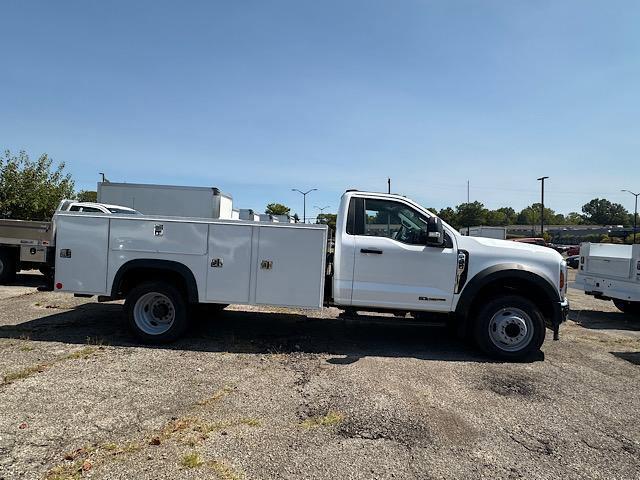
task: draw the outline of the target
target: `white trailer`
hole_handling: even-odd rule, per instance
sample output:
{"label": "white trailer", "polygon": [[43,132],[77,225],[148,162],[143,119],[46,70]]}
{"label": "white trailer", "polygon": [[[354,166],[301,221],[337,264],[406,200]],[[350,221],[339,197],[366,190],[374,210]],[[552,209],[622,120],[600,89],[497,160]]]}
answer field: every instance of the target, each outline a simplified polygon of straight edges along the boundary
{"label": "white trailer", "polygon": [[584,290],[585,294],[594,296],[601,299],[610,300],[623,312],[640,314],[640,244],[630,245],[583,243],[580,248],[580,261],[576,278],[576,286]]}
{"label": "white trailer", "polygon": [[467,228],[465,227],[460,229],[460,234],[476,237],[480,237],[500,239],[502,240],[506,239],[506,235],[507,231],[505,227],[483,226],[475,226]]}
{"label": "white trailer", "polygon": [[134,209],[145,215],[155,215],[206,218],[232,219],[233,203],[231,195],[221,192],[218,188],[168,185],[141,184],[127,183],[99,182],[97,188],[97,201],[103,203],[109,203],[126,206]]}
{"label": "white trailer", "polygon": [[520,359],[539,349],[545,338],[545,325],[557,334],[560,323],[565,320],[569,305],[566,299],[566,264],[558,253],[547,248],[492,239],[464,237],[421,206],[403,196],[348,190],[342,197],[336,221],[335,250],[328,254],[326,225],[299,224],[169,217],[60,213],[55,216],[56,239],[55,290],[87,296],[96,295],[103,300],[124,299],[129,326],[145,342],[166,342],[178,338],[188,326],[188,304],[211,303],[223,307],[230,303],[316,308],[328,305],[342,308],[348,316],[361,311],[387,312],[404,315],[409,311],[417,318],[432,318],[454,322],[460,335],[471,335],[483,351],[504,359]]}

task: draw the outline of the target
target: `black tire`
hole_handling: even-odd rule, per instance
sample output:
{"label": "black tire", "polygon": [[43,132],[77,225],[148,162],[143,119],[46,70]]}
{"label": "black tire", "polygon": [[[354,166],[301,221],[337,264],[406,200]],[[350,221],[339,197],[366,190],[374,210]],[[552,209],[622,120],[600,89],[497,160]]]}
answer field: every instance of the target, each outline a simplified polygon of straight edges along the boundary
{"label": "black tire", "polygon": [[[546,332],[544,319],[538,307],[532,302],[524,297],[516,295],[506,295],[489,299],[486,304],[482,306],[474,322],[473,334],[475,342],[482,351],[495,358],[514,361],[525,359],[533,353],[538,351],[544,341]],[[501,322],[499,314],[502,310],[505,320]],[[501,339],[507,339],[503,343]],[[523,324],[526,328],[519,326]],[[521,313],[525,314],[524,319]],[[512,341],[516,343],[509,344]]]}
{"label": "black tire", "polygon": [[[126,297],[124,306],[129,325],[133,332],[142,342],[159,344],[172,342],[179,338],[185,331],[188,325],[188,304],[183,294],[175,287],[168,283],[159,281],[157,282],[144,282],[133,288]],[[157,333],[153,332],[153,324],[154,320],[158,326]],[[168,323],[158,319],[172,318]],[[138,308],[135,307],[141,302]],[[156,294],[155,299],[152,294]]]}
{"label": "black tire", "polygon": [[17,267],[16,260],[15,256],[13,252],[5,248],[0,249],[0,284],[8,284],[14,282],[16,277],[16,271]]}
{"label": "black tire", "polygon": [[640,315],[640,302],[627,301],[623,300],[614,299],[613,302],[616,307],[621,311],[628,314],[636,315]]}

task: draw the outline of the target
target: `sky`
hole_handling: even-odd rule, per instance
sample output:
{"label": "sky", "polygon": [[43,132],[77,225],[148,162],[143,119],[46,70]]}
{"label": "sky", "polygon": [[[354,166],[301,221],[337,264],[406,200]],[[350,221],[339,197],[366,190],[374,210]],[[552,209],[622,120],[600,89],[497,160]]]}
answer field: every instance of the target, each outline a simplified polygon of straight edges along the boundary
{"label": "sky", "polygon": [[393,192],[406,195],[428,207],[454,206],[466,201],[468,179],[471,199],[491,208],[510,206],[518,210],[540,199],[539,177],[547,175],[545,204],[559,212],[577,211],[592,197],[606,197],[633,210],[633,197],[620,189],[640,190],[640,2],[575,0],[307,1],[40,1],[0,2],[0,149],[25,150],[32,158],[46,152],[73,175],[78,189],[95,189],[101,171],[110,181],[215,186],[233,195],[235,207],[262,210],[268,202],[281,202],[302,214],[302,196],[290,189],[319,189],[307,196],[308,217],[321,206],[335,212],[344,189],[386,191],[389,176]]}

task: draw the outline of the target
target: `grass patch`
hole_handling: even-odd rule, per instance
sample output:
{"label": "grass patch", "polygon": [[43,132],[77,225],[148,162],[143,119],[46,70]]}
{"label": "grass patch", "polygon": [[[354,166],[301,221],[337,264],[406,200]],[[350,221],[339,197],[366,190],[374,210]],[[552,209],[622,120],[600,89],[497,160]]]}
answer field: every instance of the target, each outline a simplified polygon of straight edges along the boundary
{"label": "grass patch", "polygon": [[196,404],[203,406],[207,406],[217,402],[224,397],[236,390],[236,387],[232,386],[225,386],[218,390],[210,397],[200,401]]}
{"label": "grass patch", "polygon": [[133,442],[120,445],[115,443],[106,443],[99,448],[113,455],[117,455],[129,453],[133,453],[138,451],[142,448],[140,444],[136,442]]}
{"label": "grass patch", "polygon": [[344,417],[345,417],[343,413],[334,410],[330,410],[326,415],[322,416],[310,417],[299,424],[305,428],[315,428],[325,426],[333,426],[338,424],[343,421]]}
{"label": "grass patch", "polygon": [[60,358],[60,360],[85,359],[86,359],[95,354],[98,348],[90,346],[88,346],[81,349],[66,355]]}
{"label": "grass patch", "polygon": [[49,365],[43,364],[39,364],[37,365],[33,365],[17,371],[9,373],[4,375],[3,380],[3,384],[6,385],[10,384],[18,380],[21,380],[29,377],[37,373],[43,372]]}
{"label": "grass patch", "polygon": [[240,474],[235,471],[230,467],[223,462],[219,460],[214,460],[208,463],[208,465],[216,474],[220,478],[223,480],[241,480],[245,476]]}
{"label": "grass patch", "polygon": [[48,471],[44,478],[47,480],[77,480],[81,479],[82,475],[83,467],[83,461],[74,461],[76,462],[62,464],[55,467]]}
{"label": "grass patch", "polygon": [[197,452],[190,452],[192,453],[185,454],[182,458],[180,463],[182,467],[187,468],[196,468],[202,466],[204,463]]}
{"label": "grass patch", "polygon": [[29,345],[24,345],[20,347],[19,350],[23,352],[29,352],[34,350],[35,349],[33,346]]}
{"label": "grass patch", "polygon": [[159,445],[164,442],[173,439],[192,447],[209,438],[210,433],[219,431],[243,425],[251,427],[259,427],[263,423],[258,419],[247,417],[225,421],[208,422],[194,417],[185,417],[172,420],[161,428],[159,432],[151,437],[148,442],[151,445]]}

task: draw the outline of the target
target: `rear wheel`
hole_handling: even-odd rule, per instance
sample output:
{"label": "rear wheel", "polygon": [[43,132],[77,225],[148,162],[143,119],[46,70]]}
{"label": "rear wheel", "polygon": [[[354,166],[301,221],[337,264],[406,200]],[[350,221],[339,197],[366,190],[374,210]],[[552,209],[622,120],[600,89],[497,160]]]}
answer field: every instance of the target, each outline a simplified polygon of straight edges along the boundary
{"label": "rear wheel", "polygon": [[525,358],[533,352],[538,351],[544,340],[545,334],[545,326],[543,317],[537,306],[526,298],[516,295],[507,295],[489,300],[481,309],[476,319],[474,327],[474,339],[481,350],[494,357],[510,360],[519,360]]}
{"label": "rear wheel", "polygon": [[627,301],[623,300],[614,299],[613,302],[616,307],[621,311],[629,314],[640,315],[640,302]]}
{"label": "rear wheel", "polygon": [[12,251],[5,249],[0,249],[0,284],[6,284],[10,283],[14,281],[16,276],[16,270],[17,268],[15,256]]}
{"label": "rear wheel", "polygon": [[145,282],[133,288],[126,297],[125,308],[129,324],[136,336],[145,343],[165,343],[173,341],[180,337],[186,329],[188,324],[187,311],[187,303],[181,292],[171,284],[163,282]]}

